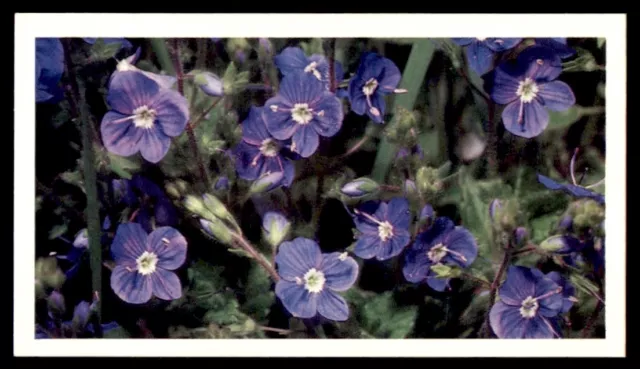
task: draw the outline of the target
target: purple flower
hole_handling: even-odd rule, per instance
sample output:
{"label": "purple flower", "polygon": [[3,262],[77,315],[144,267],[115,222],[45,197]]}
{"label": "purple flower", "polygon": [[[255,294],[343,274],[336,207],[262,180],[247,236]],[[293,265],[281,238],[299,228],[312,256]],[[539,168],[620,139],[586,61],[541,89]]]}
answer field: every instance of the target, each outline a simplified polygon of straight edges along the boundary
{"label": "purple flower", "polygon": [[256,180],[266,173],[282,172],[284,175],[283,185],[290,186],[295,175],[294,165],[286,154],[284,143],[274,138],[268,131],[263,118],[263,107],[251,107],[248,117],[242,122],[242,132],[243,136],[241,142],[235,147],[236,165],[236,170],[240,178],[247,180]]}
{"label": "purple flower", "polygon": [[562,289],[559,285],[543,275],[539,270],[516,266],[509,266],[506,279],[499,290],[500,301],[495,303],[490,312],[490,323],[491,327],[498,338],[560,338],[560,333],[556,327],[555,319],[563,309],[563,297],[561,293]]}
{"label": "purple flower", "polygon": [[444,291],[449,282],[449,278],[438,278],[431,267],[440,264],[466,268],[474,262],[478,253],[478,247],[472,234],[465,228],[454,225],[453,221],[445,217],[438,217],[428,229],[418,235],[414,243],[405,255],[405,264],[403,268],[403,273],[407,281],[414,283],[426,282],[431,288],[437,291]]}
{"label": "purple flower", "polygon": [[110,84],[107,100],[112,110],[104,116],[101,125],[102,140],[108,151],[121,156],[130,156],[140,151],[144,159],[153,163],[157,163],[165,156],[169,149],[172,137],[180,135],[185,129],[189,116],[188,103],[186,99],[176,91],[164,88],[151,79],[140,73],[132,71],[114,73]]}
{"label": "purple flower", "polygon": [[554,271],[546,274],[546,277],[550,279],[563,289],[561,293],[563,302],[563,304],[560,313],[566,313],[570,310],[573,305],[577,300],[575,296],[575,289],[573,285],[565,278],[559,273]]}
{"label": "purple flower", "polygon": [[[101,38],[102,42],[105,44],[112,44],[121,43],[121,48],[130,48],[134,46],[125,38]],[[92,45],[99,39],[97,38],[83,38],[84,41]]]}
{"label": "purple flower", "polygon": [[[287,47],[279,54],[274,57],[274,62],[283,76],[304,72],[314,76],[317,80],[321,81],[328,90],[330,86],[329,73],[329,64],[326,58],[322,55],[317,54],[307,57],[302,49],[298,47]],[[335,82],[336,86],[342,81],[344,73],[341,62],[335,61],[334,66]]]}
{"label": "purple flower", "polygon": [[426,204],[421,210],[419,217],[419,220],[423,221],[424,220],[429,220],[435,217],[435,211],[432,205],[428,204]]}
{"label": "purple flower", "polygon": [[319,315],[329,320],[338,321],[344,321],[348,319],[349,309],[347,302],[337,292],[346,291],[355,283],[358,273],[358,265],[355,260],[344,253],[338,252],[323,254],[315,241],[304,238],[297,238],[292,241],[285,242],[280,245],[275,260],[280,278],[276,285],[275,293],[282,302],[284,306],[295,318],[313,318]]}
{"label": "purple flower", "polygon": [[116,265],[111,274],[111,286],[114,291],[123,301],[134,304],[141,304],[150,300],[152,295],[163,300],[172,300],[182,296],[181,283],[178,277],[173,271],[181,266],[186,259],[187,241],[178,231],[170,227],[159,227],[149,234],[137,223],[126,223],[119,225],[111,247],[111,251]]}
{"label": "purple flower", "polygon": [[531,46],[520,53],[517,58],[516,63],[504,62],[495,69],[494,73],[488,74],[485,79],[492,98],[496,103],[506,105],[502,113],[502,117],[505,128],[514,135],[526,138],[530,138],[540,135],[546,128],[549,122],[549,115],[547,110],[558,111],[565,111],[575,104],[575,97],[569,85],[561,81],[555,81],[562,71],[561,58],[550,49],[542,46]]}
{"label": "purple flower", "polygon": [[58,38],[36,38],[36,102],[56,102],[62,95],[62,90],[58,85],[63,74],[64,70],[64,55],[62,43]]}
{"label": "purple flower", "polygon": [[453,38],[452,40],[460,46],[466,46],[466,55],[469,66],[478,74],[482,75],[488,72],[492,67],[494,60],[494,54],[500,52],[511,49],[518,45],[522,39],[520,38]]}
{"label": "purple flower", "polygon": [[137,72],[153,80],[157,83],[163,88],[171,88],[177,82],[177,78],[173,76],[159,74],[146,71],[140,69],[134,66],[134,65],[140,56],[141,52],[141,48],[137,48],[136,52],[132,55],[118,62],[116,70],[112,75],[110,79],[110,83],[117,74],[121,72],[125,72],[130,71]]}
{"label": "purple flower", "polygon": [[401,76],[400,70],[391,60],[383,57],[375,53],[365,53],[362,57],[356,73],[352,78],[348,87],[348,93],[352,111],[359,115],[367,114],[375,123],[383,123],[383,118],[386,110],[385,95],[396,93],[406,92],[407,91],[397,89]]}
{"label": "purple flower", "polygon": [[291,151],[298,153],[303,157],[310,157],[317,149],[319,145],[319,136],[332,137],[340,130],[344,116],[341,101],[333,94],[326,89],[323,84],[312,73],[294,73],[283,77],[278,95],[268,100],[265,104],[263,111],[263,117],[269,132],[273,137],[279,140],[286,140],[292,137]]}
{"label": "purple flower", "polygon": [[375,257],[379,260],[386,260],[398,255],[410,241],[411,237],[409,230],[411,219],[411,213],[409,210],[409,203],[406,198],[396,197],[391,200],[387,203],[383,202],[369,202],[365,203],[358,209],[353,210],[356,215],[354,218],[357,230],[360,232],[354,250],[354,254],[359,257],[365,259],[369,259]]}
{"label": "purple flower", "polygon": [[536,38],[534,42],[538,45],[547,47],[553,50],[561,59],[565,59],[570,57],[574,55],[576,51],[568,46],[566,38]]}
{"label": "purple flower", "polygon": [[547,188],[551,190],[560,190],[564,192],[577,198],[587,198],[592,199],[601,205],[605,205],[605,197],[601,194],[590,190],[584,187],[578,185],[568,184],[561,184],[555,181],[550,178],[540,174],[537,174],[538,181]]}
{"label": "purple flower", "polygon": [[135,174],[131,180],[121,179],[112,181],[115,196],[118,203],[122,202],[131,209],[136,212],[135,218],[135,222],[140,224],[147,232],[151,232],[155,226],[175,226],[178,222],[177,212],[171,201],[160,187],[146,178]]}

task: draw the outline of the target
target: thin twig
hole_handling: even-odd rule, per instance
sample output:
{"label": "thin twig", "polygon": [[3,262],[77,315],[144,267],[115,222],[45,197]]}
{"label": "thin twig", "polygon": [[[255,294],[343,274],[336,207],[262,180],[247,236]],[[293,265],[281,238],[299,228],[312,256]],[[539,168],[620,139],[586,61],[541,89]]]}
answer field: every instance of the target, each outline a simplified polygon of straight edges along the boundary
{"label": "thin twig", "polygon": [[205,109],[199,116],[192,120],[190,124],[192,129],[196,130],[195,129],[199,123],[205,119],[207,115],[211,111],[216,107],[219,102],[223,100],[222,96],[219,98],[215,99],[210,106]]}
{"label": "thin twig", "polygon": [[233,232],[231,232],[232,238],[236,241],[238,245],[260,264],[269,274],[276,283],[280,278],[274,267],[269,263],[266,260],[243,236]]}
{"label": "thin twig", "polygon": [[[491,284],[489,304],[489,308],[487,312],[485,323],[488,328],[489,326],[489,313],[491,309],[495,302],[498,287],[501,279],[508,265],[511,258],[511,249],[505,250],[503,259],[501,264],[498,270],[495,275],[493,282]],[[491,330],[487,329],[487,333]]]}

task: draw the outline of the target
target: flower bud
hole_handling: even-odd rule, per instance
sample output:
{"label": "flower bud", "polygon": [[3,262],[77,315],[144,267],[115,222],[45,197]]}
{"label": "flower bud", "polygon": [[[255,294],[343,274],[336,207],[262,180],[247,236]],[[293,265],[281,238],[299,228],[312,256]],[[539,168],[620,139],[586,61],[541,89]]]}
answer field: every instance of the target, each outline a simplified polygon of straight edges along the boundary
{"label": "flower bud", "polygon": [[268,192],[280,186],[284,177],[284,172],[272,172],[265,174],[253,182],[249,190],[249,194],[255,194]]}
{"label": "flower bud", "polygon": [[540,244],[540,248],[547,251],[559,254],[563,254],[580,251],[584,245],[576,238],[571,236],[561,235],[556,235],[546,239]]}
{"label": "flower bud", "polygon": [[262,225],[263,229],[263,236],[268,243],[274,248],[281,244],[288,235],[291,227],[291,223],[281,214],[276,212],[267,212],[264,216]]}
{"label": "flower bud", "polygon": [[210,212],[216,217],[232,221],[234,219],[232,214],[228,210],[224,203],[215,196],[210,194],[203,195],[204,203],[205,208]]}
{"label": "flower bud", "polygon": [[89,244],[87,228],[81,230],[77,233],[75,238],[73,242],[73,246],[77,248],[88,248]]}
{"label": "flower bud", "polygon": [[489,206],[489,214],[492,221],[496,221],[496,216],[503,206],[502,201],[499,199],[496,199],[492,200]]}
{"label": "flower bud", "polygon": [[434,217],[435,213],[433,208],[430,204],[426,204],[422,209],[420,213],[419,220],[421,221],[428,220]]}
{"label": "flower bud", "polygon": [[219,97],[224,96],[224,91],[223,80],[218,76],[213,73],[209,72],[201,72],[195,76],[194,80],[195,84],[199,86],[204,93],[210,96]]}
{"label": "flower bud", "polygon": [[192,195],[187,195],[184,201],[185,208],[195,214],[199,215],[208,219],[215,216],[205,208],[204,201],[200,198],[196,196]]}
{"label": "flower bud", "polygon": [[566,215],[561,218],[561,219],[558,226],[559,230],[564,231],[569,231],[572,229],[573,223],[573,219],[570,215]]}
{"label": "flower bud", "polygon": [[416,184],[419,191],[423,194],[428,197],[438,192],[442,188],[442,184],[438,177],[438,169],[424,166],[419,168],[416,174]]}
{"label": "flower bud", "polygon": [[345,195],[351,197],[359,197],[370,194],[374,192],[379,189],[379,185],[371,179],[364,177],[353,180],[346,184],[341,188],[341,192]]}
{"label": "flower bud", "polygon": [[47,303],[49,311],[56,316],[62,316],[66,310],[64,297],[61,293],[57,291],[53,291],[49,296],[47,300]]}
{"label": "flower bud", "polygon": [[487,144],[485,140],[484,140],[475,133],[468,133],[461,139],[456,149],[458,157],[460,157],[464,163],[468,163],[479,158],[484,152]]}
{"label": "flower bud", "polygon": [[519,247],[523,246],[528,242],[529,234],[526,228],[522,227],[517,227],[515,231],[514,232],[514,240],[517,246]]}
{"label": "flower bud", "polygon": [[414,181],[407,179],[404,182],[403,187],[403,191],[404,191],[406,195],[411,195],[416,193],[417,191],[417,187]]}
{"label": "flower bud", "polygon": [[231,233],[228,228],[221,220],[215,218],[211,221],[204,219],[200,219],[200,223],[204,231],[208,234],[216,239],[220,242],[226,245],[230,245],[232,242],[232,237]]}
{"label": "flower bud", "polygon": [[219,177],[214,186],[214,189],[219,191],[226,190],[229,188],[229,181],[228,177],[224,176],[220,176],[222,177]]}
{"label": "flower bud", "polygon": [[271,54],[272,52],[272,44],[268,38],[259,38],[259,41],[260,49],[267,54]]}
{"label": "flower bud", "polygon": [[86,326],[89,321],[91,313],[90,305],[87,301],[82,301],[75,307],[73,316],[72,321],[72,327],[75,332],[82,332],[85,330]]}

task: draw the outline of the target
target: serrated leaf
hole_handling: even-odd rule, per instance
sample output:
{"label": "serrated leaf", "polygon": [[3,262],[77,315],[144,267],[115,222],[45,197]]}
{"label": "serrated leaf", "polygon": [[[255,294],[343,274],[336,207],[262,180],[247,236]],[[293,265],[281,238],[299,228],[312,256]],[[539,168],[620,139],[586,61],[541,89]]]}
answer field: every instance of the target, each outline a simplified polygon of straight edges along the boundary
{"label": "serrated leaf", "polygon": [[191,287],[188,292],[188,297],[190,301],[198,307],[208,310],[219,310],[224,308],[235,301],[235,297],[231,292],[226,289],[226,282],[221,275],[224,267],[213,266],[203,261],[199,261],[188,269],[188,275],[191,283]]}
{"label": "serrated leaf", "polygon": [[597,285],[593,282],[587,278],[583,276],[573,272],[570,276],[570,282],[578,289],[591,296],[595,295],[593,294],[599,295],[599,289]]}
{"label": "serrated leaf", "polygon": [[580,108],[579,106],[573,106],[565,111],[560,112],[554,111],[549,111],[549,122],[548,129],[553,130],[563,130],[569,128],[573,124],[578,121],[581,117]]}
{"label": "serrated leaf", "polygon": [[247,283],[244,290],[246,300],[242,306],[242,310],[258,321],[266,319],[275,300],[275,295],[271,288],[271,280],[263,268],[256,264],[251,267],[247,280]]}
{"label": "serrated leaf", "polygon": [[68,229],[68,225],[67,224],[63,224],[59,225],[53,226],[49,233],[49,239],[52,240],[61,236],[66,233]]}
{"label": "serrated leaf", "polygon": [[109,161],[109,166],[113,172],[122,178],[127,179],[132,179],[132,172],[139,170],[141,166],[140,162],[131,158],[125,157],[120,156],[109,153],[108,155]]}
{"label": "serrated leaf", "polygon": [[223,87],[225,91],[232,89],[235,82],[238,74],[238,70],[235,64],[236,63],[230,62],[226,69],[222,79],[223,79]]}
{"label": "serrated leaf", "polygon": [[131,338],[130,334],[122,327],[118,326],[117,328],[111,329],[105,332],[104,331],[103,337],[106,338],[114,339],[123,338]]}
{"label": "serrated leaf", "polygon": [[408,336],[413,329],[417,313],[417,306],[398,306],[394,300],[392,292],[388,291],[372,297],[367,297],[371,295],[359,293],[354,289],[353,291],[345,296],[352,304],[356,305],[356,314],[353,314],[360,323],[363,329],[378,338],[404,338]]}

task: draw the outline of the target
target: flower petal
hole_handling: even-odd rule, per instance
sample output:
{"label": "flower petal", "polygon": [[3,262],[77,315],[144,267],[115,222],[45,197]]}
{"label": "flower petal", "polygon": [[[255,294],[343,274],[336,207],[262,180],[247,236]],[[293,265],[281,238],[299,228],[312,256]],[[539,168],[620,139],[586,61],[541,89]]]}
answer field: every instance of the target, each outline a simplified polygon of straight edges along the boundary
{"label": "flower petal", "polygon": [[151,274],[151,281],[153,293],[157,298],[165,300],[172,300],[180,298],[182,295],[182,290],[181,283],[178,277],[174,272],[160,268]]}
{"label": "flower petal", "polygon": [[[235,154],[235,166],[239,177],[246,180],[254,180],[260,177],[264,172],[265,157],[261,155],[258,147],[250,145],[244,141],[241,141],[234,150]],[[255,159],[255,166],[253,164]]]}
{"label": "flower petal", "polygon": [[430,288],[431,288],[436,291],[442,292],[446,290],[449,284],[450,279],[448,278],[438,278],[434,276],[429,276],[426,281]]}
{"label": "flower petal", "polygon": [[505,304],[520,307],[523,301],[528,297],[535,297],[535,288],[536,280],[530,269],[522,266],[509,266],[507,272],[506,280],[499,289],[499,294],[500,298]]}
{"label": "flower petal", "polygon": [[293,104],[302,103],[310,104],[315,103],[323,96],[326,91],[324,84],[311,73],[295,73],[287,75],[283,78],[280,85],[279,94],[282,98]]}
{"label": "flower petal", "polygon": [[487,38],[484,43],[488,48],[495,52],[500,52],[511,49],[518,45],[521,42],[522,38]]}
{"label": "flower petal", "polygon": [[463,259],[456,255],[449,253],[448,256],[452,258],[458,264],[463,267],[467,267],[474,262],[478,254],[478,247],[474,236],[466,229],[462,227],[456,227],[454,230],[448,233],[445,239],[445,244],[448,249],[460,254],[465,258]]}
{"label": "flower petal", "polygon": [[342,253],[336,252],[323,255],[322,265],[320,266],[321,270],[324,274],[325,280],[325,286],[335,291],[346,291],[354,284],[358,276],[359,267],[356,261],[352,257],[348,256],[344,257]]}
{"label": "flower petal", "polygon": [[135,265],[135,260],[146,251],[147,233],[138,223],[123,223],[118,226],[114,239],[111,246],[111,252],[115,262],[118,264]]}
{"label": "flower petal", "polygon": [[276,283],[275,292],[276,296],[280,299],[284,306],[294,317],[301,318],[311,318],[315,316],[317,312],[317,305],[318,293],[310,293],[301,285],[284,280],[281,280]]}
{"label": "flower petal", "polygon": [[[519,101],[515,101],[507,105],[502,114],[503,123],[506,129],[513,134],[525,138],[531,138],[539,135],[547,128],[549,121],[549,115],[542,105],[535,100],[528,103],[522,103]],[[522,104],[522,112],[521,111]]]}
{"label": "flower petal", "polygon": [[528,325],[527,323],[520,313],[519,306],[517,307],[508,305],[501,301],[499,301],[494,304],[489,313],[490,325],[493,331],[498,338],[510,339],[519,338],[523,338],[526,329]]}
{"label": "flower petal", "polygon": [[112,288],[116,295],[124,301],[133,304],[141,304],[149,301],[152,295],[152,289],[151,278],[143,275],[134,270],[130,271],[123,265],[118,265],[113,269],[110,280]]}
{"label": "flower petal", "polygon": [[363,259],[369,259],[377,255],[381,245],[381,241],[377,233],[373,234],[363,234],[358,237],[356,244],[353,251],[355,255]]}
{"label": "flower petal", "polygon": [[452,41],[457,44],[461,46],[466,46],[477,40],[476,38],[451,38]]}
{"label": "flower petal", "polygon": [[171,137],[175,137],[183,133],[187,124],[189,117],[188,103],[185,97],[180,94],[176,91],[167,89],[163,89],[157,96],[149,108],[156,110],[156,123],[160,125],[164,134]]}
{"label": "flower petal", "polygon": [[298,47],[287,47],[279,54],[274,57],[274,63],[281,72],[283,76],[294,73],[302,71],[309,63],[307,58],[302,49]]}
{"label": "flower petal", "polygon": [[536,45],[527,48],[520,53],[517,58],[518,65],[528,67],[525,76],[533,79],[537,82],[547,82],[555,79],[562,73],[562,62],[559,56],[551,49],[547,47]]}
{"label": "flower petal", "polygon": [[307,125],[302,125],[295,132],[292,139],[295,146],[294,151],[300,154],[303,158],[307,158],[314,154],[317,149],[319,145],[319,137],[316,131],[313,126]]}
{"label": "flower petal", "polygon": [[144,159],[152,163],[157,163],[162,160],[168,151],[172,140],[157,128],[152,128],[150,129],[143,129],[141,139],[139,143],[140,153]]}
{"label": "flower petal", "polygon": [[540,316],[536,316],[526,321],[526,329],[522,338],[529,339],[549,339],[557,337],[558,335],[554,328],[548,319]]}
{"label": "flower petal", "polygon": [[106,149],[110,152],[120,156],[131,156],[138,152],[139,148],[139,144],[143,134],[143,130],[135,127],[132,120],[121,121],[127,117],[117,112],[110,111],[105,114],[101,123],[101,133],[102,141]]}
{"label": "flower petal", "polygon": [[[538,300],[539,306],[538,314],[547,317],[553,317],[557,315],[561,312],[564,303],[562,293],[555,293],[543,299]],[[541,296],[558,290],[561,287],[551,279],[543,275],[537,279],[535,286],[535,297]]]}
{"label": "flower petal", "polygon": [[322,261],[322,256],[321,251],[318,245],[315,241],[309,239],[298,237],[291,241],[283,242],[279,247],[275,260],[278,270],[278,274],[285,280],[295,281],[296,277],[301,278],[312,268],[319,268]]}
{"label": "flower petal", "polygon": [[483,75],[490,70],[493,63],[494,56],[493,51],[486,46],[485,43],[479,42],[474,42],[467,47],[466,50],[467,59],[470,67],[479,75]]}
{"label": "flower petal", "polygon": [[317,303],[317,309],[319,314],[328,319],[335,321],[346,321],[349,316],[349,306],[343,297],[329,290],[324,290],[319,295]]}
{"label": "flower petal", "polygon": [[429,276],[432,263],[428,258],[426,252],[421,248],[411,248],[406,252],[403,268],[403,274],[406,280],[412,283],[416,283],[421,282]]}
{"label": "flower petal", "polygon": [[322,112],[322,115],[314,115],[314,118],[311,123],[318,134],[325,137],[331,137],[338,133],[341,128],[344,117],[342,105],[341,101],[333,94],[325,90],[325,92],[319,101],[311,107],[317,113]]}
{"label": "flower petal", "polygon": [[410,234],[408,230],[402,229],[395,229],[393,237],[392,237],[386,242],[381,243],[381,246],[378,250],[377,256],[376,256],[378,260],[387,260],[400,254],[405,247],[409,244],[411,238]]}
{"label": "flower petal", "polygon": [[562,59],[570,57],[576,54],[576,50],[573,49],[567,46],[567,42],[566,38],[536,38],[535,40],[536,44],[547,47],[551,49]]}
{"label": "flower petal", "polygon": [[113,74],[111,79],[107,96],[107,102],[112,109],[120,113],[127,115],[131,115],[135,109],[146,105],[150,105],[155,100],[157,95],[160,91],[160,86],[154,81],[143,74],[135,71],[122,71]]}
{"label": "flower petal", "polygon": [[489,81],[487,89],[490,93],[492,99],[499,104],[508,104],[518,99],[517,92],[521,80],[514,68],[510,68],[505,64],[498,67],[491,73],[486,76]]}
{"label": "flower petal", "polygon": [[549,110],[558,111],[565,111],[575,104],[576,100],[573,92],[569,85],[561,81],[551,81],[553,82],[544,83],[539,85],[539,91],[536,97],[541,100],[542,105]]}
{"label": "flower petal", "polygon": [[453,221],[448,218],[444,217],[438,217],[434,222],[427,230],[423,232],[418,235],[414,244],[414,248],[424,248],[425,253],[437,244],[442,242],[444,236],[455,228]]}
{"label": "flower petal", "polygon": [[411,219],[411,213],[409,210],[409,203],[407,199],[403,197],[395,197],[388,202],[387,211],[387,218],[394,226],[394,228],[407,229],[409,228]]}
{"label": "flower petal", "polygon": [[254,145],[259,145],[266,139],[270,138],[271,136],[268,131],[263,117],[263,107],[258,107],[252,106],[246,119],[242,123],[242,137],[245,142]]}
{"label": "flower petal", "polygon": [[367,102],[366,97],[362,91],[365,81],[353,77],[349,84],[348,93],[351,109],[355,113],[359,115],[364,115],[368,110]]}
{"label": "flower petal", "polygon": [[292,107],[290,102],[286,100],[281,96],[276,96],[266,101],[265,103],[262,115],[268,131],[275,138],[279,140],[285,140],[291,138],[300,125],[293,120],[290,112],[281,110],[278,108],[289,109]]}
{"label": "flower petal", "polygon": [[187,249],[187,242],[184,236],[174,228],[165,226],[157,228],[148,236],[147,249],[158,256],[158,262],[157,267],[168,270],[174,270],[180,267],[186,259]]}

